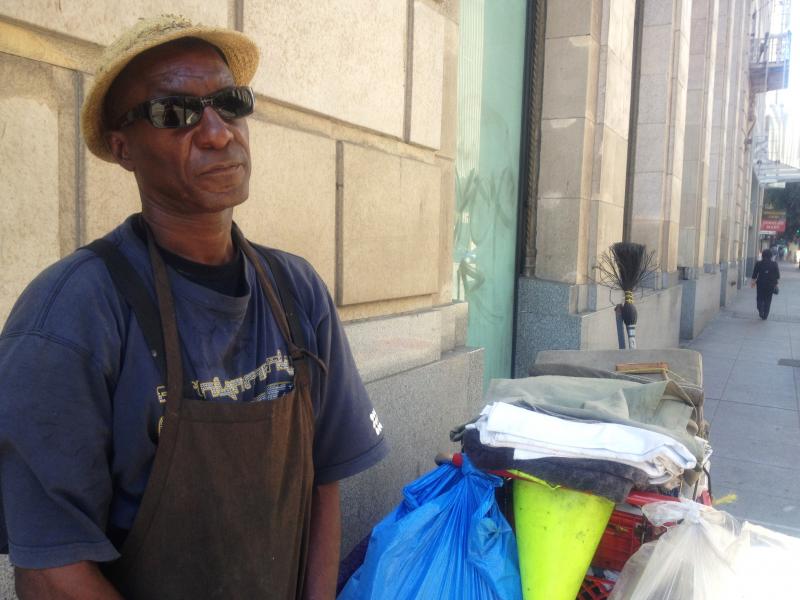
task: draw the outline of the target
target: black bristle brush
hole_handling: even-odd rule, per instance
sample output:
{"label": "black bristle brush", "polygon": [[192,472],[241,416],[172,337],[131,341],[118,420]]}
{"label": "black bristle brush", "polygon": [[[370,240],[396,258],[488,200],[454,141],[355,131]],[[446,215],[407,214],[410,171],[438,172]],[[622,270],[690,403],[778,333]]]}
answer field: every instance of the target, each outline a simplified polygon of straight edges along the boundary
{"label": "black bristle brush", "polygon": [[604,284],[624,292],[624,301],[620,307],[620,316],[626,327],[629,349],[636,349],[636,327],[638,315],[634,302],[634,291],[646,276],[653,272],[653,264],[654,252],[647,254],[645,246],[641,244],[629,242],[619,242],[612,245],[607,252],[600,257],[598,267],[604,279]]}

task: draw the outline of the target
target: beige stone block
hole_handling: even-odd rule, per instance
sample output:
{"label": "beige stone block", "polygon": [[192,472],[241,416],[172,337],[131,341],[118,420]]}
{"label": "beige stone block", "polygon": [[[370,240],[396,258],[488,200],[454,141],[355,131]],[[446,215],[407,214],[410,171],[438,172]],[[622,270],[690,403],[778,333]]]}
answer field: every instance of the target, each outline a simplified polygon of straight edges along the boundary
{"label": "beige stone block", "polygon": [[84,145],[81,150],[83,154],[84,176],[83,214],[81,216],[83,223],[83,244],[104,235],[123,221],[130,215],[141,210],[140,196],[134,175],[118,165],[100,160],[86,150]]}
{"label": "beige stone block", "polygon": [[[674,139],[674,148],[671,150],[673,154],[673,160],[675,164],[682,164],[683,158],[685,136],[687,101],[686,90],[679,84],[675,86],[674,113],[674,131],[671,132]],[[674,172],[678,172],[675,167]]]}
{"label": "beige stone block", "polygon": [[706,81],[706,63],[707,59],[705,54],[692,54],[689,58],[688,81],[687,86],[689,90],[698,90],[702,91],[705,87]]}
{"label": "beige stone block", "polygon": [[676,4],[678,4],[677,10],[679,11],[679,28],[687,38],[690,34],[692,17],[692,12],[693,0],[675,0]]}
{"label": "beige stone block", "polygon": [[28,23],[47,30],[52,30],[61,34],[104,45],[109,44],[125,30],[135,24],[139,18],[156,16],[166,13],[180,14],[193,21],[212,26],[225,27],[230,26],[228,1],[208,2],[204,0],[178,0],[170,2],[168,6],[157,0],[138,0],[134,6],[124,6],[108,0],[92,2],[37,0],[0,0],[0,15]]}
{"label": "beige stone block", "polygon": [[456,155],[456,147],[458,124],[458,54],[459,34],[458,25],[448,20],[445,24],[444,62],[444,76],[442,96],[442,109],[440,154],[454,159]]}
{"label": "beige stone block", "polygon": [[709,10],[709,0],[692,0],[691,8],[692,20],[701,20],[706,18]]}
{"label": "beige stone block", "polygon": [[609,204],[605,202],[599,202],[597,205],[597,245],[596,252],[599,254],[605,251],[613,244],[622,240],[622,234],[624,215],[624,209],[622,206]]}
{"label": "beige stone block", "polygon": [[586,155],[593,150],[593,134],[594,128],[591,122],[585,119],[556,119],[542,121],[540,156],[539,196],[544,198],[587,197],[591,189],[591,157]]}
{"label": "beige stone block", "polygon": [[437,4],[439,4],[441,8],[441,12],[452,22],[459,23],[460,4],[460,0],[437,0]]}
{"label": "beige stone block", "polygon": [[434,305],[431,294],[404,298],[399,298],[346,306],[336,307],[342,321],[346,322],[384,316],[393,315],[432,308]]}
{"label": "beige stone block", "polygon": [[645,245],[648,252],[655,250],[656,252],[655,258],[659,266],[662,266],[662,250],[661,246],[662,234],[662,223],[660,219],[656,220],[642,219],[634,217],[632,221],[631,230],[631,241]]}
{"label": "beige stone block", "polygon": [[699,190],[700,164],[697,160],[683,162],[683,172],[680,183],[682,188],[685,193],[697,194]]}
{"label": "beige stone block", "polygon": [[93,68],[102,49],[101,46],[61,36],[54,35],[46,30],[41,30],[17,21],[12,22],[3,20],[0,16],[0,52],[25,58],[72,70],[89,73]]}
{"label": "beige stone block", "polygon": [[636,173],[657,172],[663,172],[666,168],[666,154],[668,146],[667,129],[664,123],[640,123],[637,130],[636,149],[636,161],[635,165]]}
{"label": "beige stone block", "polygon": [[[706,48],[708,33],[708,19],[707,6],[693,1],[692,9],[693,13],[696,17],[692,19],[689,37],[690,41],[690,55],[701,55],[705,57],[706,53]],[[699,7],[704,7],[706,10],[698,11]]]}
{"label": "beige stone block", "polygon": [[[0,53],[0,101],[21,99],[34,100],[57,116],[55,129],[51,132],[55,140],[55,151],[58,158],[54,172],[44,171],[36,177],[56,178],[58,190],[55,198],[32,196],[26,203],[38,203],[40,209],[48,212],[44,218],[46,224],[51,216],[56,219],[56,230],[58,234],[55,247],[56,256],[63,256],[73,251],[78,245],[78,229],[76,215],[77,198],[76,151],[78,140],[76,129],[77,109],[74,102],[77,94],[78,78],[74,72],[36,61]],[[2,129],[0,125],[0,151],[6,150],[11,156],[27,159],[25,154],[11,154],[20,151],[7,139],[3,139]],[[1,180],[6,191],[19,191],[16,175]],[[0,230],[0,254],[4,244],[9,244],[13,239]],[[41,241],[43,245],[39,252],[49,251],[45,224],[45,236]],[[27,114],[23,112],[3,110],[3,114],[14,116]],[[46,140],[41,137],[36,141],[43,144],[49,143],[50,135]],[[45,156],[49,156],[50,148],[44,148]],[[8,159],[3,158],[4,163],[9,163]]]}
{"label": "beige stone block", "polygon": [[345,325],[345,330],[357,368],[364,382],[368,382],[410,369],[434,362],[441,357],[443,319],[441,310],[423,310],[415,313],[365,320]]}
{"label": "beige stone block", "polygon": [[696,244],[697,230],[693,227],[684,227],[680,227],[678,254],[678,266],[691,267],[695,266],[694,248]]}
{"label": "beige stone block", "polygon": [[[86,149],[85,145],[81,142],[80,149],[82,159],[84,187],[82,197],[83,209],[80,216],[82,233],[80,243],[87,243],[106,234],[132,214],[141,211],[140,197],[134,174],[113,163],[108,163],[97,158]],[[94,77],[86,75],[83,78],[83,88],[88,89],[91,85]]]}
{"label": "beige stone block", "polygon": [[594,114],[596,115],[598,125],[604,122],[606,111],[606,95],[608,83],[608,68],[607,64],[608,54],[608,50],[607,46],[600,45],[598,55],[598,63],[597,74],[598,72],[596,91],[596,104]]}
{"label": "beige stone block", "polygon": [[687,129],[689,125],[695,125],[699,126],[703,119],[705,107],[703,89],[688,89],[686,93],[686,106],[685,113]]}
{"label": "beige stone block", "polygon": [[440,145],[442,124],[442,107],[445,36],[444,32],[445,20],[443,16],[430,8],[419,0],[414,1],[414,18],[410,130],[410,142],[437,149]]}
{"label": "beige stone block", "polygon": [[604,103],[603,120],[605,125],[611,128],[622,137],[628,137],[630,109],[631,73],[620,61],[616,55],[608,53],[607,58],[604,95]]}
{"label": "beige stone block", "polygon": [[27,97],[17,89],[11,95],[4,89],[0,98],[0,138],[0,179],[3,183],[0,195],[0,263],[4,266],[0,275],[0,323],[4,322],[18,296],[29,282],[45,267],[59,258],[59,175],[58,112],[45,101],[36,97]]}
{"label": "beige stone block", "polygon": [[[609,0],[603,4],[608,4],[608,9],[607,40],[605,40],[610,52],[614,53],[624,62],[625,56],[628,51],[628,46],[632,44],[633,38],[634,13],[635,7],[635,0]],[[630,63],[626,64],[630,69]]]}
{"label": "beige stone block", "polygon": [[661,219],[663,210],[664,178],[663,172],[643,173],[637,172],[634,177],[633,204],[633,220],[642,219],[657,220]]}
{"label": "beige stone block", "polygon": [[669,193],[669,201],[665,212],[666,220],[673,222],[677,224],[680,220],[682,181],[679,177],[673,175],[668,181],[671,186]]}
{"label": "beige stone block", "polygon": [[662,25],[644,26],[642,37],[641,74],[646,75],[664,73],[668,72],[672,59],[673,30],[671,24]]}
{"label": "beige stone block", "polygon": [[548,3],[547,8],[546,38],[553,38],[590,35],[597,37],[599,32],[602,7],[602,3],[595,0],[559,0],[556,2]]}
{"label": "beige stone block", "polygon": [[[699,124],[687,123],[685,128],[684,157],[684,161],[688,164],[691,162],[695,162],[700,160],[700,153],[702,141],[700,134],[702,130],[701,126]],[[688,106],[692,106],[691,101]]]}
{"label": "beige stone block", "polygon": [[681,228],[689,227],[696,228],[697,224],[697,205],[699,198],[696,192],[686,190],[684,186],[682,188],[680,222]]}
{"label": "beige stone block", "polygon": [[720,166],[720,156],[712,154],[709,157],[707,186],[705,195],[710,206],[717,206],[717,197],[720,187],[719,172]]}
{"label": "beige stone block", "polygon": [[706,228],[705,263],[715,263],[719,248],[719,241],[718,237],[719,231],[719,224],[717,220],[719,216],[719,210],[714,206],[707,206],[706,219],[707,226]]}
{"label": "beige stone block", "polygon": [[585,245],[586,238],[581,236],[583,225],[581,221],[586,219],[586,202],[579,198],[539,198],[537,209],[536,264],[536,275],[541,278],[569,283],[576,283],[581,275],[579,268],[581,253],[580,245]]}
{"label": "beige stone block", "polygon": [[658,73],[649,75],[642,75],[640,78],[638,123],[665,123],[667,118],[667,113],[669,97],[668,90],[668,81],[666,73]]}
{"label": "beige stone block", "polygon": [[439,272],[438,276],[439,286],[438,304],[443,304],[451,302],[453,298],[453,232],[455,213],[455,167],[453,161],[440,158],[436,160],[441,172],[441,204],[439,216],[440,221],[439,228]]}
{"label": "beige stone block", "polygon": [[234,217],[248,238],[259,243],[300,255],[311,263],[331,290],[334,290],[336,254],[336,148],[334,140],[256,120],[249,120],[252,165],[249,200],[235,209]]}
{"label": "beige stone block", "polygon": [[663,242],[665,245],[666,256],[662,256],[660,264],[662,270],[668,272],[673,272],[677,270],[678,262],[679,224],[675,221],[665,221],[663,229]]}
{"label": "beige stone block", "polygon": [[545,56],[542,119],[593,117],[595,109],[599,47],[596,41],[588,35],[562,38],[550,39],[545,40]]}
{"label": "beige stone block", "polygon": [[688,85],[690,54],[690,46],[689,41],[684,30],[676,32],[675,48],[677,48],[678,54],[678,60],[676,77],[686,88]]}
{"label": "beige stone block", "polygon": [[402,138],[405,104],[405,83],[407,23],[406,3],[393,0],[344,0],[340,2],[297,2],[293,0],[271,0],[267,2],[244,2],[243,30],[257,41],[262,51],[262,63],[253,84],[257,91],[278,100],[351,123]]}
{"label": "beige stone block", "polygon": [[604,203],[623,206],[624,202],[627,165],[627,151],[628,145],[627,141],[608,128],[604,128],[602,136],[601,155],[602,157],[600,183],[597,199]]}
{"label": "beige stone block", "polygon": [[341,244],[339,255],[341,274],[337,284],[337,295],[340,304],[353,304],[439,292],[439,248],[441,196],[441,175],[438,167],[413,160],[400,158],[371,149],[342,143],[342,166],[343,180],[340,218]]}
{"label": "beige stone block", "polygon": [[672,24],[673,14],[673,2],[678,0],[645,0],[644,5],[644,9],[643,22],[645,27],[656,25]]}
{"label": "beige stone block", "polygon": [[620,57],[624,65],[630,69],[632,68],[633,50],[634,48],[633,39],[635,19],[635,12],[636,0],[625,0],[622,4],[622,8],[620,16],[623,30],[621,43],[622,47]]}

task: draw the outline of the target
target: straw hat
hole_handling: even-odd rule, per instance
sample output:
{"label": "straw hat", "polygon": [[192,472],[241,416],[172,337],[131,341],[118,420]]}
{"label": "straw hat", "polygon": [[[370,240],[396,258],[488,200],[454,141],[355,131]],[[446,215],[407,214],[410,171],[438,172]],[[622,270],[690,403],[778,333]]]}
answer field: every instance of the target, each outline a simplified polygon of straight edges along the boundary
{"label": "straw hat", "polygon": [[198,38],[213,44],[223,53],[237,85],[247,85],[255,74],[259,61],[259,52],[255,43],[243,34],[232,30],[194,25],[184,17],[173,15],[164,15],[154,18],[142,19],[103,51],[94,81],[86,96],[81,111],[81,128],[86,145],[91,152],[105,161],[114,162],[103,136],[104,132],[103,109],[105,96],[116,77],[139,54],[154,47],[177,39],[189,37]]}

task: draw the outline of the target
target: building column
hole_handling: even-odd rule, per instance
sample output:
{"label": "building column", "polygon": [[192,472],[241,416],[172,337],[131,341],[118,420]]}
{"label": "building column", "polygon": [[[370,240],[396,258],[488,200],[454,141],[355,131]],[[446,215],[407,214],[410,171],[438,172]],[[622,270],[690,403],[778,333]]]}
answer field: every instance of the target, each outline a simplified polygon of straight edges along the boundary
{"label": "building column", "polygon": [[608,249],[611,244],[621,241],[623,236],[624,207],[631,98],[631,84],[634,38],[635,0],[604,0],[601,27],[597,101],[591,191],[591,216],[589,228],[589,277],[597,278],[594,272],[598,257]]}
{"label": "building column", "polygon": [[549,2],[547,13],[540,152],[540,172],[537,197],[536,260],[535,274],[539,278],[570,284],[586,283],[587,269],[589,212],[595,134],[601,14],[603,3],[592,0],[577,0],[572,2]]}
{"label": "building column", "polygon": [[743,62],[748,46],[742,43],[746,38],[742,32],[746,24],[746,1],[738,0],[733,3],[733,12],[731,21],[730,42],[729,92],[727,96],[727,111],[725,123],[725,141],[723,149],[725,156],[721,182],[721,200],[718,205],[720,210],[719,263],[729,263],[735,255],[735,245],[734,234],[736,219],[737,194],[739,194],[740,179],[741,143],[743,139],[740,125],[741,121],[740,113],[743,100]]}
{"label": "building column", "polygon": [[646,0],[642,38],[642,52],[637,140],[633,189],[633,206],[631,228],[632,241],[646,244],[649,249],[654,250],[662,272],[670,274],[677,272],[678,243],[683,170],[684,137],[689,61],[692,0]]}
{"label": "building column", "polygon": [[720,0],[693,0],[692,15],[683,172],[681,191],[680,229],[678,255],[678,265],[682,270],[682,297],[680,335],[681,339],[693,339],[719,311],[720,274],[706,274],[702,268],[705,250],[708,206],[708,188],[716,75],[718,19]]}
{"label": "building column", "polygon": [[729,1],[719,2],[715,73],[713,103],[713,114],[711,118],[711,142],[709,160],[709,173],[706,192],[707,200],[706,238],[704,256],[704,267],[707,272],[717,272],[720,259],[721,207],[724,200],[723,190],[725,165],[727,157],[726,144],[726,127],[729,102],[732,50],[731,41],[734,19],[734,7]]}
{"label": "building column", "polygon": [[680,238],[678,253],[678,266],[694,271],[702,267],[705,248],[709,169],[715,78],[719,0],[694,0],[692,7],[692,33],[690,43],[690,50],[683,176],[681,191]]}

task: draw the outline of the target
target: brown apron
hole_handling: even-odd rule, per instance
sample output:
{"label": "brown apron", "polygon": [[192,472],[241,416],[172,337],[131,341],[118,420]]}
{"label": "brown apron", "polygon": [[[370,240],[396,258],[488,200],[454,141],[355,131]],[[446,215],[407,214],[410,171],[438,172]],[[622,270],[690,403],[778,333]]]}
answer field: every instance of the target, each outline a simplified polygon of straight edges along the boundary
{"label": "brown apron", "polygon": [[312,446],[314,429],[307,360],[292,338],[287,316],[257,254],[233,225],[233,235],[255,268],[260,284],[287,344],[295,370],[293,390],[273,401],[222,403],[182,397],[183,367],[174,304],[166,268],[149,232],[148,245],[164,339],[167,391],[166,412],[150,477],[136,519],[121,551],[121,558],[105,568],[106,574],[127,600],[278,599],[290,600],[301,597],[307,557],[313,478]]}

